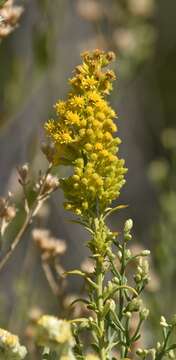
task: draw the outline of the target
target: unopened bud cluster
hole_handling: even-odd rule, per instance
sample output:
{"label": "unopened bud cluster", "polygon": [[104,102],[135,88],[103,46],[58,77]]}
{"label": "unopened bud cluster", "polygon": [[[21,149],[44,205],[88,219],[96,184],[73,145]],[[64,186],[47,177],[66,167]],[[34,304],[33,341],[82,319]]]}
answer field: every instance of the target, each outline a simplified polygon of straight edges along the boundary
{"label": "unopened bud cluster", "polygon": [[20,360],[24,359],[27,353],[27,351],[25,347],[20,345],[18,336],[14,335],[7,331],[3,329],[0,329],[0,359],[9,360]]}
{"label": "unopened bud cluster", "polygon": [[133,227],[133,221],[132,219],[128,219],[125,223],[124,228],[124,240],[127,241],[131,240],[132,239],[131,232],[131,231]]}
{"label": "unopened bud cluster", "polygon": [[60,320],[53,316],[45,315],[44,315],[38,320],[37,325],[37,343],[41,346],[49,348],[49,350],[54,351],[60,355],[60,359],[75,359],[75,358],[72,353],[72,347],[74,346],[74,342],[71,330],[71,327],[68,321],[64,320]]}
{"label": "unopened bud cluster", "polygon": [[[149,264],[147,260],[143,259],[143,257],[140,257],[139,259],[139,263],[137,267],[137,271],[134,277],[134,279],[137,284],[141,282],[148,283],[149,279],[150,279],[149,274]],[[149,255],[150,252],[149,252],[145,250],[139,255],[145,256]]]}

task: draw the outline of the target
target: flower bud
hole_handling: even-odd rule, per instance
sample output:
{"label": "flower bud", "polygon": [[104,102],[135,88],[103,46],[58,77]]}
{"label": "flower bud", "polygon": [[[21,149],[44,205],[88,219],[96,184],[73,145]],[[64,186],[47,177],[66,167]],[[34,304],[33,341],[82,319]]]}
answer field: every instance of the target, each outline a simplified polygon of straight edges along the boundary
{"label": "flower bud", "polygon": [[126,258],[127,260],[130,259],[131,255],[131,253],[130,249],[127,249],[125,252]]}
{"label": "flower bud", "polygon": [[164,316],[161,316],[160,323],[161,326],[164,327],[168,327],[169,326]]}
{"label": "flower bud", "polygon": [[152,360],[155,360],[156,354],[156,349],[153,348],[149,350],[149,352],[151,356]]}
{"label": "flower bud", "polygon": [[133,299],[132,299],[130,303],[127,305],[126,310],[131,312],[135,312],[139,311],[139,310],[141,306],[142,300],[135,298]]}
{"label": "flower bud", "polygon": [[156,347],[157,350],[160,350],[161,348],[161,343],[159,342],[157,342]]}
{"label": "flower bud", "polygon": [[143,350],[140,348],[139,347],[136,351],[136,354],[139,356],[143,355]]}
{"label": "flower bud", "polygon": [[145,308],[140,311],[140,316],[141,320],[146,320],[148,318],[149,314],[149,310]]}
{"label": "flower bud", "polygon": [[132,317],[132,313],[129,311],[127,311],[124,315],[129,319]]}
{"label": "flower bud", "polygon": [[140,255],[141,256],[146,256],[150,255],[150,250],[145,250],[141,252]]}
{"label": "flower bud", "polygon": [[168,353],[169,359],[175,359],[175,355],[173,350],[170,350]]}
{"label": "flower bud", "polygon": [[114,277],[113,280],[114,283],[118,285],[119,285],[120,281],[118,277]]}
{"label": "flower bud", "polygon": [[132,238],[131,234],[127,233],[125,233],[124,236],[124,240],[126,241],[130,241]]}
{"label": "flower bud", "polygon": [[120,260],[122,257],[122,252],[120,251],[118,251],[117,254]]}
{"label": "flower bud", "polygon": [[137,284],[140,283],[142,279],[140,274],[136,274],[134,277],[134,279]]}
{"label": "flower bud", "polygon": [[125,223],[124,228],[124,232],[126,233],[130,232],[133,227],[133,220],[132,219],[128,219]]}

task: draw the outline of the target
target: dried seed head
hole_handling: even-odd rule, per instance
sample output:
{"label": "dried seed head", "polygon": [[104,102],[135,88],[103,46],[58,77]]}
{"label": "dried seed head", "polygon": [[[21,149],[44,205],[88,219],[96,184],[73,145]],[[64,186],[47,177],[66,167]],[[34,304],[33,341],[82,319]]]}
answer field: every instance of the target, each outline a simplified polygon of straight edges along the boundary
{"label": "dried seed head", "polygon": [[55,150],[53,144],[49,143],[42,143],[41,147],[42,151],[46,157],[50,164],[51,163],[52,163],[54,158],[55,152]]}
{"label": "dried seed head", "polygon": [[94,262],[89,258],[87,258],[82,262],[81,267],[81,268],[84,272],[89,273],[89,274],[94,272]]}
{"label": "dried seed head", "polygon": [[36,244],[40,250],[42,254],[42,256],[45,260],[48,259],[64,254],[66,250],[66,245],[65,241],[57,239],[56,238],[52,237],[49,231],[44,229],[34,229],[32,233],[33,239]]}
{"label": "dried seed head", "polygon": [[19,179],[21,183],[24,183],[22,184],[26,183],[27,178],[29,173],[29,167],[27,163],[25,163],[25,164],[19,167],[18,168],[18,173],[20,177],[20,179]]}
{"label": "dried seed head", "polygon": [[77,3],[77,10],[78,14],[86,20],[91,21],[95,21],[100,20],[103,16],[103,8],[101,4],[96,0],[78,0]]}
{"label": "dried seed head", "polygon": [[8,206],[6,209],[6,211],[5,218],[7,222],[9,222],[13,220],[16,215],[16,208],[13,206]]}
{"label": "dried seed head", "polygon": [[18,22],[18,21],[22,14],[23,10],[24,9],[20,6],[14,6],[14,1],[12,0],[7,0],[1,8],[0,6],[0,39],[4,38],[14,30]]}
{"label": "dried seed head", "polygon": [[50,192],[51,192],[57,189],[59,185],[59,181],[57,177],[50,174],[49,173],[44,181],[45,181],[45,182],[43,190],[43,194]]}
{"label": "dried seed head", "polygon": [[29,313],[29,317],[30,321],[34,322],[34,323],[41,317],[42,313],[41,309],[37,307],[34,307],[30,309]]}

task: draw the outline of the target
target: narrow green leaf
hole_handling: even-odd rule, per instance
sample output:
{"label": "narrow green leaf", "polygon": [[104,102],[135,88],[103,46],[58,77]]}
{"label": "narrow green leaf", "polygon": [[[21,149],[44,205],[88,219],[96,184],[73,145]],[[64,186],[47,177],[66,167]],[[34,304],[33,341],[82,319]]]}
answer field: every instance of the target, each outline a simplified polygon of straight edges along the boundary
{"label": "narrow green leaf", "polygon": [[75,299],[70,305],[70,307],[74,306],[77,302],[81,302],[87,304],[88,306],[89,303],[90,302],[85,299],[79,298]]}
{"label": "narrow green leaf", "polygon": [[107,212],[104,217],[104,220],[113,213],[119,210],[124,209],[128,207],[128,205],[119,205],[113,208],[109,208]]}
{"label": "narrow green leaf", "polygon": [[84,277],[87,275],[83,272],[79,270],[75,269],[76,270],[72,270],[64,272],[64,275],[78,275]]}

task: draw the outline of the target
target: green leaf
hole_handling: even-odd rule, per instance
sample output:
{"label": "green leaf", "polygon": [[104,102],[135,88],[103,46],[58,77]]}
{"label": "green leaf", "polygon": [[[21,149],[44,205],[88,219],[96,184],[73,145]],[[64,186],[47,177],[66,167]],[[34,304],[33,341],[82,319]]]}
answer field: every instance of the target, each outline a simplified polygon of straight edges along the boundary
{"label": "green leaf", "polygon": [[168,351],[176,349],[176,344],[172,344],[174,345],[169,346],[169,348],[167,348],[167,352]]}
{"label": "green leaf", "polygon": [[80,220],[74,220],[70,219],[72,220],[68,220],[68,222],[76,224],[78,224],[84,227],[85,229],[86,230],[93,235],[93,232],[91,228],[85,223]]}
{"label": "green leaf", "polygon": [[70,307],[74,305],[78,302],[80,302],[84,303],[88,305],[89,303],[90,302],[85,299],[79,298],[75,299],[70,305]]}
{"label": "green leaf", "polygon": [[104,220],[110,215],[116,211],[127,208],[129,206],[127,205],[119,205],[113,208],[108,208],[106,213],[104,217]]}
{"label": "green leaf", "polygon": [[110,312],[111,310],[111,314],[113,318],[113,322],[115,326],[116,325],[121,331],[125,333],[125,329],[122,324],[117,315],[115,312],[115,310],[114,312],[111,308]]}
{"label": "green leaf", "polygon": [[72,270],[64,272],[64,275],[77,275],[81,276],[85,278],[86,274],[83,272],[79,270],[75,269],[76,270]]}
{"label": "green leaf", "polygon": [[93,343],[91,345],[94,350],[94,351],[98,353],[99,352],[99,348],[97,344]]}
{"label": "green leaf", "polygon": [[64,275],[77,275],[85,278],[85,279],[90,285],[96,289],[97,289],[97,284],[92,281],[87,275],[87,274],[79,270],[76,269],[74,270],[64,272]]}

